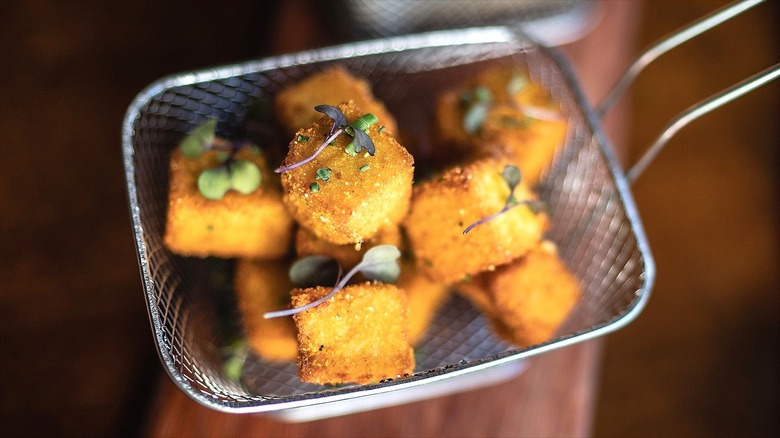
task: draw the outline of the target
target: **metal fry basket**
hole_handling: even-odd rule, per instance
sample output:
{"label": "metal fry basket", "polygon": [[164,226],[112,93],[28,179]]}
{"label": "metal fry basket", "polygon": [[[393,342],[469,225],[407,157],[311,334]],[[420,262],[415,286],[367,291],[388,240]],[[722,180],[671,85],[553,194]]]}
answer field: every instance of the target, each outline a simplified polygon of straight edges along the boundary
{"label": "metal fry basket", "polygon": [[[524,358],[600,336],[624,326],[637,316],[648,298],[654,277],[654,265],[627,182],[602,131],[598,116],[586,103],[575,78],[564,62],[551,52],[502,26],[427,33],[338,46],[167,77],[146,88],[130,105],[123,127],[123,149],[130,209],[144,291],[156,345],[165,368],[178,387],[201,404],[226,412],[290,412],[308,407],[375,397],[386,399],[442,383],[456,389],[459,381],[488,382],[505,366],[517,366]],[[417,350],[417,368],[412,376],[373,384],[329,387],[300,383],[294,363],[271,363],[250,355],[241,380],[233,380],[223,372],[223,351],[240,324],[230,283],[232,261],[181,257],[171,253],[163,244],[167,200],[169,156],[184,134],[211,116],[218,118],[218,135],[237,138],[254,132],[257,142],[286,142],[262,108],[284,86],[337,63],[370,80],[375,94],[397,118],[405,138],[423,142],[429,133],[432,108],[437,95],[489,65],[515,65],[527,70],[561,102],[569,127],[566,139],[543,178],[540,195],[551,207],[551,228],[547,236],[559,245],[560,255],[581,283],[582,297],[553,340],[521,350],[496,338],[485,318],[467,302],[454,295],[440,310]]]}

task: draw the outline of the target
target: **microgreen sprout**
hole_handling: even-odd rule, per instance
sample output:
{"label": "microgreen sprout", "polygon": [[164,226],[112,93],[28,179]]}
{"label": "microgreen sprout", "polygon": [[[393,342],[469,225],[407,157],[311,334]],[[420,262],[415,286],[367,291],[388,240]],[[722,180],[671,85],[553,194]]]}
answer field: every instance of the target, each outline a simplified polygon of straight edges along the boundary
{"label": "microgreen sprout", "polygon": [[487,117],[488,111],[493,100],[490,90],[483,86],[478,86],[468,93],[463,95],[462,98],[465,104],[468,105],[463,117],[463,126],[465,131],[469,134],[474,134],[480,130],[484,122]]}
{"label": "microgreen sprout", "polygon": [[522,176],[520,171],[516,166],[508,165],[503,168],[502,177],[509,187],[510,193],[504,206],[500,211],[471,224],[463,231],[463,235],[465,235],[470,231],[477,226],[485,223],[505,213],[516,206],[523,205],[528,205],[537,207],[545,204],[543,202],[535,200],[526,200],[520,201],[514,196],[514,192],[517,186],[520,184]]}
{"label": "microgreen sprout", "polygon": [[339,108],[329,105],[318,105],[313,108],[319,112],[324,114],[333,120],[333,124],[326,138],[313,154],[303,160],[293,164],[275,169],[275,173],[281,173],[301,166],[315,159],[326,147],[334,142],[341,134],[345,133],[355,139],[350,143],[344,151],[351,155],[357,155],[362,149],[366,149],[372,157],[375,153],[375,146],[373,142],[366,132],[369,127],[377,123],[378,119],[374,115],[369,113],[362,116],[351,123],[347,123],[347,118]]}
{"label": "microgreen sprout", "polygon": [[[368,279],[380,281],[386,283],[392,283],[396,281],[400,273],[400,268],[397,261],[401,254],[398,248],[393,245],[378,245],[366,251],[361,261],[342,278],[338,279],[336,285],[326,294],[322,297],[305,305],[295,308],[264,313],[264,318],[268,319],[273,318],[293,315],[313,308],[325,302],[346,286],[348,282],[355,274],[360,273]],[[297,271],[315,271],[311,266],[297,267]],[[301,262],[307,264],[316,264],[321,263],[322,259],[317,259],[311,262]]]}
{"label": "microgreen sprout", "polygon": [[223,365],[223,371],[228,378],[235,380],[239,380],[243,373],[243,369],[249,354],[249,348],[245,339],[239,339],[227,346],[224,350],[226,356]]}
{"label": "microgreen sprout", "polygon": [[232,189],[242,194],[248,194],[254,192],[262,182],[262,175],[257,165],[249,161],[237,159],[236,155],[243,147],[250,147],[254,153],[255,148],[247,142],[239,142],[215,143],[217,119],[210,117],[207,121],[193,129],[182,141],[180,146],[182,154],[189,159],[196,159],[208,151],[219,151],[217,158],[220,163],[217,167],[204,169],[198,177],[197,184],[200,193],[206,198],[212,200],[220,200],[228,190]]}

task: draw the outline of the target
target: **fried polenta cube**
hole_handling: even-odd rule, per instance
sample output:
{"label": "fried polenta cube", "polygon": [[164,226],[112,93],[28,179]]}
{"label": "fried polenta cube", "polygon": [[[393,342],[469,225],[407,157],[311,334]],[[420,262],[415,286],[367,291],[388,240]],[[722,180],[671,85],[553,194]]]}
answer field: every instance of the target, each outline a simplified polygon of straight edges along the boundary
{"label": "fried polenta cube", "polygon": [[408,306],[409,333],[410,341],[413,345],[421,339],[434,317],[436,311],[449,295],[449,288],[441,283],[433,280],[428,276],[421,272],[413,262],[402,259],[400,275],[396,283],[397,287],[405,292],[407,296]]}
{"label": "fried polenta cube", "polygon": [[[313,308],[293,315],[298,331],[299,346],[298,361],[299,375],[302,381],[320,384],[367,383],[377,382],[386,378],[397,378],[412,373],[415,365],[413,352],[408,335],[407,308],[406,294],[395,286],[376,282],[367,282],[347,286],[325,302]],[[292,302],[294,307],[300,307],[320,298],[332,290],[326,286],[303,289],[293,289]]]}
{"label": "fried polenta cube", "polygon": [[573,308],[580,296],[579,284],[556,253],[553,243],[546,242],[515,262],[501,267],[492,272],[482,274],[470,282],[464,282],[458,285],[458,290],[486,314],[491,321],[497,334],[506,341],[521,347],[526,347],[550,340]]}
{"label": "fried polenta cube", "polygon": [[[510,209],[464,234],[467,226],[494,215],[503,209],[510,194],[510,188],[502,176],[505,163],[499,160],[483,159],[464,166],[457,166],[445,172],[438,178],[421,183],[415,187],[411,210],[404,223],[411,250],[420,268],[435,280],[448,284],[510,262],[536,247],[540,242],[549,222],[545,213],[539,212],[523,203]],[[535,198],[529,188],[521,182],[514,190],[514,198],[521,203]]]}
{"label": "fried polenta cube", "polygon": [[[375,145],[375,156],[363,151],[355,155],[345,150],[353,139],[347,135],[342,135],[337,138],[311,161],[281,173],[281,178],[284,194],[284,201],[290,213],[297,222],[319,238],[335,244],[360,244],[383,230],[399,223],[407,213],[411,197],[415,161],[405,148],[379,126],[381,121],[368,128],[367,133]],[[282,166],[289,166],[309,158],[327,138],[333,124],[330,118],[323,116],[310,127],[298,131],[292,142]],[[350,123],[366,114],[351,101],[338,106]]]}
{"label": "fried polenta cube", "polygon": [[298,347],[296,328],[291,318],[279,318],[265,319],[263,315],[268,312],[290,307],[291,303],[290,292],[294,287],[288,277],[289,262],[283,261],[270,261],[254,259],[239,259],[236,264],[235,273],[235,286],[237,301],[249,345],[259,356],[272,361],[292,361],[296,359]]}
{"label": "fried polenta cube", "polygon": [[[475,153],[479,155],[498,152],[511,159],[529,176],[528,185],[533,186],[538,179],[538,175],[551,161],[555,150],[564,140],[566,129],[566,123],[558,105],[542,85],[531,80],[525,71],[507,67],[495,67],[485,70],[460,87],[441,94],[435,105],[434,128],[439,146],[433,149],[433,161],[452,162],[453,158],[473,158]],[[541,146],[541,151],[531,151]]]}
{"label": "fried polenta cube", "polygon": [[243,148],[237,153],[236,158],[251,161],[257,165],[262,175],[261,185],[253,193],[245,194],[230,190],[220,200],[211,200],[204,197],[198,190],[198,177],[204,169],[215,167],[220,163],[218,151],[209,151],[195,159],[186,158],[177,147],[172,154],[170,165],[169,197],[164,242],[170,250],[181,255],[201,257],[213,256],[226,258],[245,257],[273,259],[284,257],[289,253],[292,237],[293,222],[282,201],[281,189],[275,175],[269,170],[262,152],[253,148]]}
{"label": "fried polenta cube", "polygon": [[395,119],[387,110],[382,102],[373,95],[370,84],[364,79],[357,77],[341,66],[334,66],[312,75],[293,85],[286,87],[277,94],[274,103],[274,110],[277,118],[287,132],[291,134],[302,128],[308,127],[322,116],[314,110],[315,106],[325,104],[334,106],[349,100],[353,100],[357,106],[375,115],[389,133],[397,134],[397,125]]}
{"label": "fried polenta cube", "polygon": [[303,257],[311,255],[323,255],[334,259],[345,269],[350,269],[359,263],[367,250],[377,245],[389,244],[397,247],[401,245],[401,239],[400,226],[394,225],[380,231],[377,235],[363,243],[359,249],[353,244],[346,244],[340,245],[331,243],[319,238],[306,228],[300,227],[297,230],[295,236],[295,249],[298,257]]}

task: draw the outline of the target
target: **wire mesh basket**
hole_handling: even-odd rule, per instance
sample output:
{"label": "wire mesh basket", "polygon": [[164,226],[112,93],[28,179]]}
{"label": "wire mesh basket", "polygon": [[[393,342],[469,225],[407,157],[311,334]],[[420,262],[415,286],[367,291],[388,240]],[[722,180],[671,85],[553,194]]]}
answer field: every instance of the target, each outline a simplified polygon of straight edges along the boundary
{"label": "wire mesh basket", "polygon": [[[653,262],[627,182],[619,168],[595,113],[589,108],[570,69],[554,53],[502,26],[426,33],[337,46],[167,77],[152,84],[131,103],[123,128],[123,149],[130,208],[145,296],[155,340],[164,367],[181,390],[203,405],[227,412],[276,412],[372,396],[383,397],[467,376],[488,381],[490,372],[504,365],[520,363],[523,358],[593,338],[624,326],[639,313],[648,297],[654,276]],[[219,120],[217,133],[230,139],[254,134],[256,143],[288,141],[281,136],[270,117],[257,109],[259,103],[271,101],[282,87],[337,63],[372,83],[374,94],[395,114],[404,137],[421,141],[429,135],[430,116],[436,97],[444,90],[464,81],[483,68],[497,65],[520,66],[561,102],[569,124],[566,140],[541,182],[540,197],[550,205],[551,226],[547,237],[558,244],[560,255],[581,284],[582,296],[553,340],[521,349],[501,341],[493,333],[487,320],[465,300],[453,296],[439,311],[416,351],[417,365],[413,376],[371,384],[330,387],[301,383],[294,363],[272,363],[251,355],[240,380],[230,378],[223,372],[223,350],[240,325],[230,281],[232,261],[175,256],[163,245],[170,153],[188,131],[213,116]]]}

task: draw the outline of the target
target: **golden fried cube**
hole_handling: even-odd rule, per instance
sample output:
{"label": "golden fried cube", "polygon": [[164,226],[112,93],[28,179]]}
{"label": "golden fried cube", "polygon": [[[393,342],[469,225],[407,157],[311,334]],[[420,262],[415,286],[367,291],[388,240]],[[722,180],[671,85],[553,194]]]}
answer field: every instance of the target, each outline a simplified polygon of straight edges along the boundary
{"label": "golden fried cube", "polygon": [[314,74],[293,85],[286,87],[277,94],[274,104],[275,115],[287,132],[291,134],[302,128],[308,127],[322,116],[314,110],[315,106],[323,104],[335,106],[350,99],[359,107],[370,113],[374,114],[390,133],[397,134],[397,125],[395,119],[387,110],[382,102],[375,98],[367,81],[352,74],[342,66],[335,66]]}
{"label": "golden fried cube", "polygon": [[521,347],[529,346],[550,340],[576,303],[580,296],[579,284],[557,255],[552,244],[546,242],[517,261],[481,275],[469,282],[463,282],[458,285],[458,290],[486,314],[493,324],[497,334],[507,341]]}
{"label": "golden fried cube", "polygon": [[[498,152],[514,161],[528,176],[529,187],[538,182],[538,176],[549,164],[557,147],[561,145],[565,137],[566,124],[558,106],[541,84],[531,80],[526,72],[507,67],[494,67],[485,70],[459,87],[441,94],[437,100],[434,111],[434,128],[439,145],[432,150],[433,162],[451,162],[455,160]],[[486,111],[480,123],[465,122],[474,105],[482,105]],[[474,95],[477,89],[483,92],[484,100],[476,103]]]}
{"label": "golden fried cube", "polygon": [[[547,216],[542,213],[537,213],[527,205],[519,205],[474,228],[464,236],[464,231],[469,225],[502,211],[510,194],[509,186],[502,176],[505,163],[491,159],[483,159],[464,166],[452,168],[436,179],[421,183],[415,188],[411,210],[404,223],[411,250],[419,266],[435,280],[448,284],[510,262],[524,254],[538,245],[548,224]],[[534,195],[522,182],[514,191],[515,198],[519,201],[534,199]]]}
{"label": "golden fried cube", "polygon": [[[415,366],[413,352],[409,342],[408,331],[406,294],[393,285],[368,282],[348,286],[324,303],[293,316],[298,330],[299,346],[298,365],[301,381],[321,384],[364,383],[378,382],[386,378],[397,378],[413,372]],[[303,306],[327,294],[331,290],[328,286],[293,290],[292,300],[294,307]]]}
{"label": "golden fried cube", "polygon": [[410,261],[402,260],[401,265],[401,272],[396,284],[398,288],[404,291],[407,295],[408,307],[409,333],[410,340],[413,345],[419,341],[432,321],[436,311],[449,295],[449,288],[439,282],[435,281],[420,271],[414,263]]}
{"label": "golden fried cube", "polygon": [[249,346],[260,356],[266,359],[276,361],[291,361],[296,359],[298,347],[296,328],[291,318],[278,318],[266,319],[262,316],[267,312],[288,308],[291,304],[290,292],[294,287],[288,277],[289,262],[283,261],[270,261],[254,259],[239,259],[236,264],[235,273],[235,287],[237,300]]}
{"label": "golden fried cube", "polygon": [[[284,200],[293,218],[319,238],[337,244],[358,244],[375,236],[380,230],[388,228],[399,223],[407,213],[411,196],[414,168],[414,159],[393,137],[379,127],[381,120],[367,131],[376,148],[375,156],[370,156],[365,150],[354,156],[344,151],[353,138],[343,134],[310,162],[282,173],[281,178],[284,191]],[[282,165],[287,166],[308,159],[325,140],[333,124],[330,118],[324,116],[308,128],[300,130],[290,144],[289,152]],[[352,101],[339,105],[350,123],[365,114]],[[327,180],[318,175],[318,171],[327,173]]]}
{"label": "golden fried cube", "polygon": [[218,165],[218,152],[210,150],[196,159],[187,159],[178,148],[171,154],[169,195],[164,242],[171,251],[183,255],[201,257],[213,256],[226,258],[245,257],[272,259],[284,257],[289,253],[291,243],[293,222],[284,205],[276,176],[269,170],[262,153],[245,147],[237,154],[237,158],[251,161],[259,167],[263,178],[260,187],[249,195],[229,190],[221,200],[210,200],[201,195],[197,186],[198,177],[203,170]]}
{"label": "golden fried cube", "polygon": [[334,259],[346,270],[350,269],[359,263],[362,259],[364,253],[369,249],[377,245],[390,244],[400,248],[401,242],[401,237],[400,228],[397,224],[386,229],[381,230],[377,235],[363,243],[358,250],[354,244],[346,244],[340,245],[331,243],[319,238],[306,228],[299,227],[295,235],[295,249],[298,257],[303,257],[311,255],[323,255]]}

